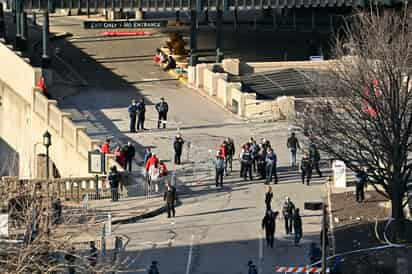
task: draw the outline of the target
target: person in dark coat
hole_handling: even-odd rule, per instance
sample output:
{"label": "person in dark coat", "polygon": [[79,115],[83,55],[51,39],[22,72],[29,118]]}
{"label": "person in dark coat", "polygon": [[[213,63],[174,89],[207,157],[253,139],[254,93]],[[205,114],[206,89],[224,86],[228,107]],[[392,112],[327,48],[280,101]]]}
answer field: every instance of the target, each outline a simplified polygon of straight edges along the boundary
{"label": "person in dark coat", "polygon": [[127,146],[126,147],[125,153],[126,169],[128,169],[129,172],[132,172],[132,162],[135,156],[136,151],[134,146],[133,146],[131,142],[128,142]]}
{"label": "person in dark coat", "polygon": [[266,236],[267,246],[273,248],[274,246],[274,238],[276,227],[276,220],[278,213],[279,212],[272,212],[271,210],[267,210],[265,215],[262,221],[262,229],[264,229],[266,233]]}
{"label": "person in dark coat", "polygon": [[364,190],[367,180],[367,175],[365,171],[362,170],[356,173],[356,201],[359,202],[363,202],[364,200]]}
{"label": "person in dark coat", "polygon": [[159,103],[157,103],[155,107],[158,112],[158,127],[159,129],[162,122],[163,124],[163,128],[166,128],[167,115],[169,108],[168,103],[163,99],[165,98],[161,98]]}
{"label": "person in dark coat", "polygon": [[108,178],[111,189],[112,199],[113,203],[114,201],[118,201],[119,197],[119,193],[118,190],[120,183],[120,175],[117,170],[116,166],[112,166],[109,173]]}
{"label": "person in dark coat", "polygon": [[312,164],[312,168],[314,168],[317,172],[320,178],[321,176],[322,178],[322,173],[320,170],[320,155],[319,151],[316,146],[316,145],[312,143],[309,148],[309,157]]}
{"label": "person in dark coat", "polygon": [[173,143],[175,154],[174,158],[174,162],[176,165],[180,165],[181,163],[181,158],[184,142],[184,141],[180,133],[178,133],[175,138]]}
{"label": "person in dark coat", "polygon": [[268,186],[267,189],[265,196],[266,211],[267,210],[271,210],[271,204],[273,197],[272,187],[270,186]]}
{"label": "person in dark coat", "polygon": [[295,168],[296,166],[296,160],[297,150],[300,149],[300,145],[298,140],[296,137],[295,133],[293,132],[287,141],[287,147],[290,151],[290,163],[292,168]]}
{"label": "person in dark coat", "polygon": [[296,247],[299,243],[302,237],[303,232],[302,227],[302,220],[300,214],[299,208],[296,208],[293,217],[293,223],[295,235],[295,245]]}
{"label": "person in dark coat", "polygon": [[286,199],[283,206],[282,211],[284,217],[285,227],[286,234],[292,234],[293,216],[295,208],[295,206],[288,196]]}
{"label": "person in dark coat", "polygon": [[144,100],[145,99],[141,99],[141,100],[137,105],[137,119],[138,117],[137,126],[137,130],[145,130],[144,126],[145,118],[146,106]]}
{"label": "person in dark coat", "polygon": [[137,109],[137,105],[135,100],[132,100],[132,102],[130,106],[129,104],[128,111],[130,119],[130,132],[136,132],[136,123]]}
{"label": "person in dark coat", "polygon": [[312,164],[308,154],[306,153],[305,153],[301,161],[301,174],[302,184],[304,184],[305,182],[305,177],[306,179],[306,184],[307,184],[309,187],[312,174]]}
{"label": "person in dark coat", "polygon": [[[55,225],[60,224],[62,215],[62,204],[60,198],[55,198],[52,203],[53,214],[53,224]],[[56,193],[55,195],[57,195]]]}
{"label": "person in dark coat", "polygon": [[166,206],[167,210],[168,218],[171,218],[171,216],[175,217],[175,203],[177,199],[177,196],[175,187],[171,186],[169,182],[167,185],[167,189],[164,194],[164,201],[166,202]]}
{"label": "person in dark coat", "polygon": [[277,170],[276,171],[277,165],[277,156],[271,148],[269,148],[266,157],[265,161],[266,165],[265,170],[266,168],[266,184],[268,184],[272,182],[272,179],[274,176],[275,180],[275,184],[277,184],[278,183]]}
{"label": "person in dark coat", "polygon": [[159,271],[157,265],[157,261],[152,261],[152,263],[149,270],[148,274],[159,274]]}
{"label": "person in dark coat", "polygon": [[215,164],[216,174],[215,179],[216,187],[220,186],[223,187],[223,178],[225,167],[225,159],[222,157],[221,152],[222,151],[217,151],[216,159],[215,160]]}
{"label": "person in dark coat", "polygon": [[233,157],[235,154],[235,145],[233,139],[229,138],[228,137],[226,141],[227,143],[227,150],[226,165],[226,169],[229,168],[230,168],[230,172],[232,172],[232,167]]}
{"label": "person in dark coat", "polygon": [[244,178],[245,182],[247,179],[248,174],[251,181],[253,180],[252,175],[252,158],[250,150],[248,146],[247,145],[241,155],[241,163],[243,170],[242,174]]}

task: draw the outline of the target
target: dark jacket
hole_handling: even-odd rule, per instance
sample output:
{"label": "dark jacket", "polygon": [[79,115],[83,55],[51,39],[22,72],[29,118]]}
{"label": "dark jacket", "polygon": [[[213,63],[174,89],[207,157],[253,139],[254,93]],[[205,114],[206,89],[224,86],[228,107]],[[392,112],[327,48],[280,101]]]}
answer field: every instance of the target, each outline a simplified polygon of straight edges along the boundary
{"label": "dark jacket", "polygon": [[125,155],[126,159],[133,159],[135,156],[135,148],[132,144],[131,146],[127,145],[126,148]]}
{"label": "dark jacket", "polygon": [[309,158],[302,158],[301,163],[301,170],[305,172],[311,169],[312,169],[312,163]]}
{"label": "dark jacket", "polygon": [[356,175],[356,184],[362,187],[366,184],[367,180],[367,174],[365,172],[361,171],[362,172],[357,172]]}
{"label": "dark jacket", "polygon": [[282,209],[283,216],[286,217],[291,218],[293,215],[295,208],[295,204],[294,206],[293,202],[289,201],[290,202],[286,201],[285,202]]}
{"label": "dark jacket", "polygon": [[157,103],[155,107],[158,112],[161,113],[167,113],[169,108],[167,102],[161,102]]}
{"label": "dark jacket", "polygon": [[315,145],[313,144],[311,144],[309,148],[309,156],[311,161],[314,162],[319,162],[320,160],[320,155],[319,151]]}
{"label": "dark jacket", "polygon": [[128,108],[129,115],[132,116],[136,116],[137,112],[137,105],[133,104],[131,104]]}
{"label": "dark jacket", "polygon": [[120,183],[120,174],[116,171],[111,171],[108,176],[109,183],[111,188],[118,188]]}
{"label": "dark jacket", "polygon": [[269,153],[267,154],[266,155],[265,161],[267,165],[276,165],[277,160],[277,156],[274,152],[270,154]]}
{"label": "dark jacket", "polygon": [[302,233],[302,220],[300,214],[295,213],[293,217],[293,221],[294,229],[295,233],[298,232]]}
{"label": "dark jacket", "polygon": [[276,218],[277,214],[272,212],[270,214],[266,214],[263,219],[262,222],[262,228],[264,228],[265,229],[267,233],[275,233],[276,227]]}
{"label": "dark jacket", "polygon": [[273,198],[273,192],[266,192],[265,197],[265,202],[266,204],[271,203],[271,202]]}
{"label": "dark jacket", "polygon": [[227,155],[233,156],[235,153],[235,146],[233,142],[228,142],[226,146],[227,151]]}
{"label": "dark jacket", "polygon": [[137,113],[139,117],[143,117],[145,116],[146,108],[145,103],[143,102],[141,102],[137,104]]}
{"label": "dark jacket", "polygon": [[300,148],[300,146],[297,138],[293,136],[292,136],[288,138],[287,143],[287,147],[293,149],[297,150],[296,149]]}
{"label": "dark jacket", "polygon": [[176,191],[175,187],[171,186],[170,190],[166,190],[164,194],[164,201],[165,201],[169,204],[174,204],[177,199]]}
{"label": "dark jacket", "polygon": [[244,151],[246,152],[243,152],[241,160],[242,163],[246,164],[250,164],[252,161],[252,157],[250,152],[248,151]]}
{"label": "dark jacket", "polygon": [[182,148],[183,148],[184,141],[182,137],[176,137],[174,141],[174,148],[175,152],[180,153],[182,152]]}

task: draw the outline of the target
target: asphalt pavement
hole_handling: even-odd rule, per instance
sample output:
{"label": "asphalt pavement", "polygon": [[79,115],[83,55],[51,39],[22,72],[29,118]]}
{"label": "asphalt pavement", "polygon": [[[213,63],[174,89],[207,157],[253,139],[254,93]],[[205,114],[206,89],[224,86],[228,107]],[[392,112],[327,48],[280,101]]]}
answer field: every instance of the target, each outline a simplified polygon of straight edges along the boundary
{"label": "asphalt pavement", "polygon": [[[247,262],[252,259],[260,270],[258,274],[273,273],[275,265],[304,265],[308,263],[308,248],[310,241],[319,241],[320,217],[317,212],[303,211],[303,238],[301,246],[295,247],[291,236],[285,236],[282,218],[278,218],[275,249],[267,248],[262,237],[261,223],[265,210],[264,197],[265,187],[261,181],[245,182],[238,178],[238,163],[236,159],[235,172],[227,180],[223,189],[217,189],[208,175],[214,175],[207,163],[225,137],[233,137],[238,153],[241,144],[253,136],[257,139],[264,137],[270,140],[278,156],[280,183],[273,187],[275,197],[272,207],[280,211],[282,202],[287,195],[302,209],[305,201],[320,201],[324,195],[323,178],[315,178],[313,186],[301,185],[299,173],[288,169],[289,155],[286,146],[287,135],[295,128],[286,122],[268,123],[251,123],[238,118],[185,86],[155,65],[152,60],[153,49],[164,44],[166,37],[160,34],[152,37],[106,38],[99,36],[99,31],[82,30],[80,17],[54,17],[51,21],[52,31],[68,31],[73,33],[73,38],[55,43],[65,69],[55,73],[76,75],[88,83],[84,85],[65,83],[55,87],[52,93],[59,101],[59,107],[72,114],[75,122],[86,127],[92,137],[103,139],[108,136],[118,143],[134,142],[138,150],[137,163],[141,160],[144,147],[151,147],[168,166],[170,170],[176,170],[182,185],[178,188],[182,205],[177,208],[177,218],[168,219],[163,215],[130,224],[120,224],[113,227],[115,233],[127,236],[130,240],[126,248],[124,267],[131,273],[146,273],[151,261],[158,260],[161,274],[200,274],[247,273]],[[146,98],[147,104],[147,132],[129,133],[127,107],[132,99]],[[163,96],[170,106],[167,129],[155,129],[157,116],[153,106]],[[181,132],[186,143],[183,153],[183,166],[174,167],[172,141],[177,132]],[[135,172],[141,172],[136,166]]]}

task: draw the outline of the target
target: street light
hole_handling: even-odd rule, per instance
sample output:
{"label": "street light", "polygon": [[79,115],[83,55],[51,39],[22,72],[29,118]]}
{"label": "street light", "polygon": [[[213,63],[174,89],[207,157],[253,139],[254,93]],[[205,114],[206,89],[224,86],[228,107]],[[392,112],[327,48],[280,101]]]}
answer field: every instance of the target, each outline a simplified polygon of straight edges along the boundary
{"label": "street light", "polygon": [[46,150],[46,177],[48,180],[49,176],[49,148],[51,145],[51,135],[47,130],[43,135],[43,145],[45,146]]}

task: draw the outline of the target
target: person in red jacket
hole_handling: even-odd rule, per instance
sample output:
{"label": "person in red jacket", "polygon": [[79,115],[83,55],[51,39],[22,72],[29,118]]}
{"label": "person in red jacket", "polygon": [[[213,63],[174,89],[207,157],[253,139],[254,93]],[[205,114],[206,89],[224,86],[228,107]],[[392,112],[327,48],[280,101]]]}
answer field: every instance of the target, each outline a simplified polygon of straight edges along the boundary
{"label": "person in red jacket", "polygon": [[[225,139],[219,149],[219,151],[220,157],[224,159],[226,163],[226,161],[228,152],[227,147],[227,143]],[[227,176],[227,169],[225,166],[225,176]]]}
{"label": "person in red jacket", "polygon": [[46,96],[47,99],[51,99],[50,95],[47,88],[44,77],[41,77],[37,83],[37,87],[42,90],[43,95]]}
{"label": "person in red jacket", "polygon": [[106,139],[106,141],[102,144],[101,148],[101,152],[104,154],[110,154],[110,139]]}
{"label": "person in red jacket", "polygon": [[154,165],[159,162],[159,159],[155,156],[157,155],[153,153],[152,155],[147,162],[145,168],[147,172],[148,172],[151,166]]}

